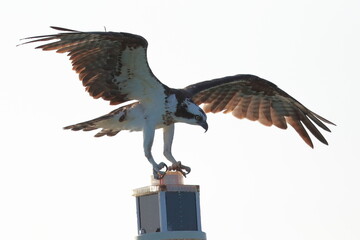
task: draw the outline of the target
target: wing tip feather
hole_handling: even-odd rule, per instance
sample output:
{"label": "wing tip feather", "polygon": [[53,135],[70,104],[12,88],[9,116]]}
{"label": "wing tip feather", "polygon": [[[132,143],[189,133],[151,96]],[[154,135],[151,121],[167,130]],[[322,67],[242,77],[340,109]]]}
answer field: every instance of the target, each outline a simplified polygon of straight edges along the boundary
{"label": "wing tip feather", "polygon": [[53,26],[51,26],[49,27],[55,30],[61,31],[72,32],[79,32],[76,30],[74,30],[61,27]]}

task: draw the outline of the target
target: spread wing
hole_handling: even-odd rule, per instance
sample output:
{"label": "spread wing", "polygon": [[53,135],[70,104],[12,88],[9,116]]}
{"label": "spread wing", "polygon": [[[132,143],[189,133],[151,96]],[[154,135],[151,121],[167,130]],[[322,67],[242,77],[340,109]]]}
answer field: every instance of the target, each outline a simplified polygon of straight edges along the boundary
{"label": "spread wing", "polygon": [[184,89],[196,104],[204,104],[203,108],[205,112],[209,112],[216,113],[221,111],[225,113],[231,112],[236,117],[241,119],[246,118],[254,121],[257,120],[261,123],[267,126],[274,125],[282,129],[287,129],[287,123],[292,126],[309,146],[313,147],[312,141],[307,132],[306,128],[322,143],[327,144],[326,140],[314,124],[329,132],[331,131],[324,123],[336,125],[308,109],[295,99],[272,83],[268,81],[252,75],[236,75],[202,82],[188,86]]}
{"label": "spread wing", "polygon": [[127,33],[101,32],[82,32],[56,27],[52,27],[53,29],[63,31],[57,34],[31,37],[25,39],[33,39],[23,44],[44,41],[53,41],[37,47],[46,51],[55,50],[59,53],[68,53],[74,69],[79,75],[79,77],[86,89],[92,97],[107,100],[113,105],[122,103],[131,100],[140,100],[148,97],[162,90],[162,85],[152,73],[148,65],[146,52],[148,43],[143,37]]}

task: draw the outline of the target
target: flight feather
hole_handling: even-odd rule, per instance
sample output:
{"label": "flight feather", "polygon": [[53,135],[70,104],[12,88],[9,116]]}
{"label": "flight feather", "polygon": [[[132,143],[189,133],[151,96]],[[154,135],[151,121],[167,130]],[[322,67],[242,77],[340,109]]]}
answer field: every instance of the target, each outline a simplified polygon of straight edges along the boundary
{"label": "flight feather", "polygon": [[188,86],[184,89],[196,104],[204,104],[203,108],[205,112],[210,112],[214,113],[221,112],[227,113],[231,112],[236,117],[241,119],[246,118],[250,120],[257,121],[267,126],[274,125],[282,129],[286,129],[288,123],[292,126],[302,138],[309,146],[313,147],[312,141],[305,128],[305,127],[322,143],[327,144],[327,141],[313,123],[327,131],[331,131],[323,122],[330,124],[334,124],[309,110],[298,101],[272,83],[256,76],[247,74],[238,75],[205,81]]}
{"label": "flight feather", "polygon": [[140,36],[128,33],[102,32],[83,32],[57,27],[51,27],[64,32],[56,34],[31,37],[26,39],[32,40],[27,43],[46,41],[54,41],[36,47],[46,51],[55,50],[59,53],[67,53],[70,58],[73,68],[79,75],[79,77],[86,89],[92,97],[107,100],[113,105],[122,103],[131,100],[141,100],[149,94],[148,89],[158,88],[161,84],[152,73],[147,61],[147,57],[146,53],[148,44],[146,40]]}

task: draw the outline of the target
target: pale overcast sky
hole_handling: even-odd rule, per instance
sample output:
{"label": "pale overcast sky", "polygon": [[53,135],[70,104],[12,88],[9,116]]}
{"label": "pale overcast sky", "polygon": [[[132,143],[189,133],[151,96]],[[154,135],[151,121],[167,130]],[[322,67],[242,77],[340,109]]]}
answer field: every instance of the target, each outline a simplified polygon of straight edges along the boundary
{"label": "pale overcast sky", "polygon": [[[205,135],[200,127],[177,124],[173,149],[174,157],[193,168],[186,180],[187,184],[199,184],[201,188],[202,227],[209,239],[275,240],[350,240],[360,239],[360,188],[359,111],[360,1],[316,1],[312,0],[292,1],[110,1],[63,1],[57,2],[34,0],[3,3],[0,12],[2,34],[1,43],[2,75],[0,97],[1,120],[0,183],[0,239],[9,240],[58,240],[133,239],[137,234],[135,199],[131,195],[133,189],[150,184],[151,166],[143,155],[141,133],[121,133],[111,138],[93,138],[94,133],[63,131],[63,126],[91,119],[115,109],[103,100],[93,100],[84,90],[66,56],[34,49],[35,45],[15,47],[23,37],[57,33],[48,26],[57,26],[86,31],[103,31],[130,32],[144,36],[149,41],[148,58],[153,72],[164,83],[172,87],[184,87],[194,82],[241,73],[252,73],[273,82],[315,112],[337,124],[330,133],[322,131],[330,146],[326,146],[313,138],[315,149],[309,148],[291,127],[286,131],[222,114],[208,114],[209,130]],[[162,135],[159,130],[152,150],[157,161],[164,161],[162,154]]]}

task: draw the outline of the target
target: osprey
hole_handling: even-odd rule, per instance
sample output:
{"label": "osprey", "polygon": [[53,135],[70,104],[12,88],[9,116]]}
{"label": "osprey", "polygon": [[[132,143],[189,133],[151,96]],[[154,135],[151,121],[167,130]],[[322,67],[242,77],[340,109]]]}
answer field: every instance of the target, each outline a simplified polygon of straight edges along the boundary
{"label": "osprey", "polygon": [[[62,32],[52,35],[37,36],[26,38],[31,40],[22,44],[44,41],[53,41],[37,47],[43,50],[55,50],[59,53],[68,53],[73,66],[84,86],[91,96],[96,99],[101,98],[115,105],[135,100],[127,105],[123,105],[110,113],[92,120],[68,126],[63,129],[80,130],[86,131],[101,129],[94,137],[109,136],[114,136],[122,130],[137,131],[143,131],[143,145],[145,156],[152,165],[154,178],[162,178],[168,169],[181,171],[184,175],[190,172],[190,168],[182,164],[173,157],[171,150],[174,133],[174,124],[179,122],[201,126],[206,132],[208,128],[206,112],[219,113],[217,112],[230,113],[240,119],[256,120],[267,126],[274,125],[282,129],[286,129],[289,123],[311,148],[314,145],[307,132],[306,128],[322,143],[327,144],[326,140],[314,124],[329,132],[329,128],[325,124],[334,124],[308,109],[295,99],[272,83],[256,76],[247,74],[242,74],[200,82],[181,89],[170,88],[158,80],[152,72],[147,62],[147,40],[140,36],[122,32],[83,32],[57,27],[51,27]],[[163,128],[164,148],[163,155],[173,164],[168,168],[164,162],[156,163],[151,152],[155,130]],[[203,109],[198,106],[203,104]]]}

